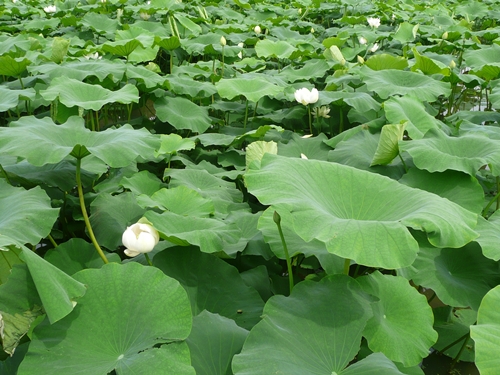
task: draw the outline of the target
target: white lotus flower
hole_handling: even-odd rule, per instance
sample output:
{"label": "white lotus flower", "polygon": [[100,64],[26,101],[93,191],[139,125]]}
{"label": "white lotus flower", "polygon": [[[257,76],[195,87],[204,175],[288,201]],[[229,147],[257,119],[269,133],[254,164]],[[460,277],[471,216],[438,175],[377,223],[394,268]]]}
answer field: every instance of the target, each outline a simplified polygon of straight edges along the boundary
{"label": "white lotus flower", "polygon": [[303,159],[307,160],[308,158],[305,154],[301,153],[300,157],[301,155],[301,159]]}
{"label": "white lotus flower", "polygon": [[122,242],[125,247],[125,254],[130,257],[134,257],[142,253],[147,253],[153,250],[155,246],[159,241],[159,233],[151,225],[147,224],[140,223],[136,223],[131,226],[127,227],[122,236]]}
{"label": "white lotus flower", "polygon": [[147,21],[150,17],[150,15],[146,12],[140,12],[140,14],[139,14],[141,19]]}
{"label": "white lotus flower", "polygon": [[295,91],[294,95],[296,100],[300,103],[304,105],[312,104],[317,102],[319,98],[319,94],[318,89],[314,88],[310,91],[306,88],[302,88],[300,89]]}
{"label": "white lotus flower", "polygon": [[318,107],[314,108],[313,113],[312,111],[313,116],[318,117],[329,118],[331,117],[327,114],[330,112],[330,108],[327,106],[320,106],[322,107]]}
{"label": "white lotus flower", "polygon": [[380,18],[375,18],[369,17],[368,16],[367,21],[370,27],[374,28],[378,28],[381,24],[381,22]]}
{"label": "white lotus flower", "polygon": [[221,36],[220,41],[220,43],[223,47],[227,45],[227,42],[225,37],[223,36]]}
{"label": "white lotus flower", "polygon": [[379,47],[379,44],[377,43],[375,43],[370,49],[369,51],[373,53],[377,51]]}
{"label": "white lotus flower", "polygon": [[[237,55],[241,60],[243,58],[243,54],[241,50]],[[238,43],[238,47],[242,48],[244,47],[244,43],[242,42],[240,43]]]}
{"label": "white lotus flower", "polygon": [[257,24],[254,28],[254,32],[257,34],[260,34],[262,31],[260,26],[258,25]]}
{"label": "white lotus flower", "polygon": [[49,5],[51,6],[44,7],[43,10],[47,13],[55,13],[57,10],[55,5]]}
{"label": "white lotus flower", "polygon": [[86,58],[84,59],[91,60],[89,59],[95,60],[102,59],[102,55],[101,57],[98,52],[94,52],[96,53],[91,53],[84,56]]}
{"label": "white lotus flower", "polygon": [[361,36],[361,37],[358,38],[359,43],[362,45],[366,45],[367,43],[367,39]]}
{"label": "white lotus flower", "polygon": [[357,60],[360,65],[361,63],[361,65],[365,63],[365,61],[363,57],[359,55],[357,55]]}

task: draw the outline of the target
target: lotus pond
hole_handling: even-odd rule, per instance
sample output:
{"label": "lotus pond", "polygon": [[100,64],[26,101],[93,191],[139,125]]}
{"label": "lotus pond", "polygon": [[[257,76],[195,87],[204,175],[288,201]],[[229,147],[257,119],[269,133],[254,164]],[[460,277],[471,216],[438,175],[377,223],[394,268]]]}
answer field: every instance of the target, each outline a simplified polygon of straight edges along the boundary
{"label": "lotus pond", "polygon": [[500,41],[500,1],[250,0],[181,1],[177,0],[75,0],[59,1],[3,0],[0,5],[0,343],[1,375],[169,375],[377,375],[468,374],[497,375],[500,371]]}

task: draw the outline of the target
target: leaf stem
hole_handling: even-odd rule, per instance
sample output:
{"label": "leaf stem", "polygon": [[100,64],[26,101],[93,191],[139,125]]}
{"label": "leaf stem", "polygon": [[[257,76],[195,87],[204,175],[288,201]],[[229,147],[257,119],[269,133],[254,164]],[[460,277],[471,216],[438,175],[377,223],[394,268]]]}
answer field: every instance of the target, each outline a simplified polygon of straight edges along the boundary
{"label": "leaf stem", "polygon": [[470,335],[470,331],[465,337],[464,341],[459,351],[455,357],[450,365],[450,373],[454,368],[455,366],[458,362],[462,354],[466,347],[469,340]]}
{"label": "leaf stem", "polygon": [[286,243],[283,233],[281,225],[281,218],[279,214],[275,211],[273,215],[273,221],[276,223],[283,247],[285,255],[287,265],[287,269],[289,280],[289,285],[290,295],[291,293],[294,285],[293,276],[293,272],[292,268],[291,261]]}
{"label": "leaf stem", "polygon": [[351,260],[348,258],[346,258],[344,262],[344,273],[345,275],[349,275],[349,271]]}
{"label": "leaf stem", "polygon": [[57,249],[58,245],[55,241],[53,237],[49,234],[48,237],[47,237],[55,249],[56,247]]}
{"label": "leaf stem", "polygon": [[468,340],[468,338],[470,334],[470,332],[467,333],[451,343],[444,348],[440,350],[437,351],[437,353],[442,354],[444,354],[445,351],[454,346],[458,343],[465,339],[466,343]]}
{"label": "leaf stem", "polygon": [[81,209],[89,236],[91,240],[99,255],[105,264],[109,263],[97,241],[94,234],[88,215],[85,204],[82,185],[81,180],[81,159],[77,157],[76,170],[76,177],[77,187],[80,205]]}
{"label": "leaf stem", "polygon": [[493,203],[497,201],[500,197],[500,190],[489,202],[485,208],[483,209],[482,213],[481,213],[483,217],[486,217],[486,213],[487,214],[489,209]]}
{"label": "leaf stem", "polygon": [[248,117],[248,99],[246,99],[245,118],[244,116],[244,129],[246,129]]}
{"label": "leaf stem", "polygon": [[402,163],[406,173],[408,173],[408,168],[403,158],[402,157],[400,152],[398,152],[398,155]]}

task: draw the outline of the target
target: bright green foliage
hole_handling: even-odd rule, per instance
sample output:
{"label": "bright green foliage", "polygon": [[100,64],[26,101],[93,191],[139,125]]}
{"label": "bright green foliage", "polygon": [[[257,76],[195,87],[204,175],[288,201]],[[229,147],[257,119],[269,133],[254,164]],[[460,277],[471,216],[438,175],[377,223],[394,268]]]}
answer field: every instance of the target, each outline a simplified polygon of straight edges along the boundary
{"label": "bright green foliage", "polygon": [[[500,36],[498,4],[493,1],[435,1],[219,0],[207,1],[151,0],[62,1],[39,3],[23,0],[4,0],[0,5],[0,346],[0,373],[8,375],[126,374],[223,375],[280,374],[315,375],[421,375],[425,372],[474,373],[475,363],[483,374],[497,374],[500,331],[497,326],[500,245]],[[306,106],[296,99],[296,90],[319,90]],[[433,361],[448,362],[447,369],[434,369]],[[127,252],[121,238],[127,226],[135,229],[126,233]]]}

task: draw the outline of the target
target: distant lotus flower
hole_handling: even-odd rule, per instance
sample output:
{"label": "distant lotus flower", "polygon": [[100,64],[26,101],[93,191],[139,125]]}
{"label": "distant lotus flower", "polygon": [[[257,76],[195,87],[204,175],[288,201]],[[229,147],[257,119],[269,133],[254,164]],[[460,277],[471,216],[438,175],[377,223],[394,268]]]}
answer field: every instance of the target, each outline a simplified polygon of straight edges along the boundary
{"label": "distant lotus flower", "polygon": [[43,10],[47,13],[55,13],[57,10],[55,5],[49,5],[51,6],[44,7]]}
{"label": "distant lotus flower", "polygon": [[313,116],[318,117],[329,118],[331,117],[327,114],[330,112],[330,108],[327,106],[320,106],[322,107],[318,107],[314,108],[313,113],[312,111]]}
{"label": "distant lotus flower", "polygon": [[262,31],[260,26],[258,25],[257,24],[254,28],[254,32],[257,34],[260,34]]}
{"label": "distant lotus flower", "polygon": [[456,64],[454,60],[451,60],[450,64],[449,65],[450,68],[453,69],[456,67]]}
{"label": "distant lotus flower", "polygon": [[308,158],[305,154],[301,153],[300,157],[301,155],[301,159],[303,159],[307,160]]}
{"label": "distant lotus flower", "polygon": [[319,94],[318,89],[314,88],[310,91],[306,88],[302,88],[300,89],[295,91],[294,95],[296,100],[300,103],[304,105],[312,104],[317,102],[319,98]]}
{"label": "distant lotus flower", "polygon": [[363,57],[359,55],[357,55],[357,59],[358,63],[362,65],[362,63],[363,65],[365,61]]}
{"label": "distant lotus flower", "polygon": [[136,223],[131,226],[127,227],[122,236],[122,244],[126,247],[125,254],[130,257],[134,257],[142,253],[147,253],[152,251],[155,246],[159,241],[159,234],[155,228],[148,224]]}
{"label": "distant lotus flower", "polygon": [[223,36],[221,36],[220,41],[220,43],[223,47],[227,45],[227,42],[225,37]]}
{"label": "distant lotus flower", "polygon": [[379,47],[378,43],[375,43],[369,51],[373,53],[377,51]]}
{"label": "distant lotus flower", "polygon": [[370,27],[374,28],[378,28],[381,24],[381,20],[379,18],[375,18],[369,17],[368,16],[367,21]]}
{"label": "distant lotus flower", "polygon": [[140,18],[146,21],[150,18],[150,15],[146,12],[140,12]]}
{"label": "distant lotus flower", "polygon": [[[243,58],[243,54],[241,50],[237,55],[241,60]],[[238,47],[242,48],[244,47],[244,43],[242,42],[240,43],[238,43]]]}
{"label": "distant lotus flower", "polygon": [[12,0],[13,3],[16,3],[18,1],[16,0]]}
{"label": "distant lotus flower", "polygon": [[307,134],[301,137],[302,138],[306,139],[311,137],[314,135],[310,134]]}
{"label": "distant lotus flower", "polygon": [[447,39],[449,35],[447,31],[442,34],[442,39]]}
{"label": "distant lotus flower", "polygon": [[311,28],[310,32],[313,33],[315,32],[314,28],[311,27]]}
{"label": "distant lotus flower", "polygon": [[363,37],[359,37],[358,40],[361,45],[366,45],[367,43],[367,39]]}
{"label": "distant lotus flower", "polygon": [[87,60],[91,60],[89,59],[95,60],[102,59],[102,56],[99,55],[98,52],[94,52],[96,53],[91,53],[84,56]]}

